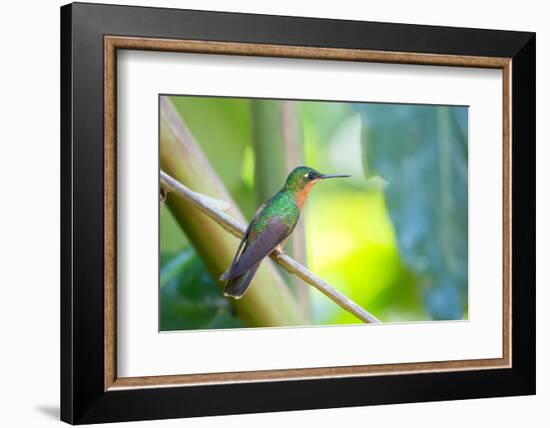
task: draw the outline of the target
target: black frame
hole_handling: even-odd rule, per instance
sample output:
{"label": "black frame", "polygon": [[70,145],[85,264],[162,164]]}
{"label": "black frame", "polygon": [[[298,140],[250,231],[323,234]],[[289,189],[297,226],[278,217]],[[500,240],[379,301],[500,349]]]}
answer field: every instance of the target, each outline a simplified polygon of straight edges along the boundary
{"label": "black frame", "polygon": [[[535,394],[535,33],[274,16],[76,3],[61,7],[61,420],[74,424],[338,407]],[[341,378],[104,391],[104,337],[103,244],[104,220],[103,81],[104,35],[112,35],[362,49],[422,53],[503,57],[512,58],[512,325],[512,368]]]}

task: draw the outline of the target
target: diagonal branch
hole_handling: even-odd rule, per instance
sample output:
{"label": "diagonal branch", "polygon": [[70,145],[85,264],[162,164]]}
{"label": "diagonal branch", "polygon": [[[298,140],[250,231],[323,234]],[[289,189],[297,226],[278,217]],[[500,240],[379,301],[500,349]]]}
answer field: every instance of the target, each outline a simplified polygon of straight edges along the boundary
{"label": "diagonal branch", "polygon": [[[363,308],[339,292],[327,283],[316,276],[303,266],[284,253],[274,250],[270,256],[274,261],[290,272],[316,288],[341,307],[366,323],[379,323],[380,321]],[[223,228],[237,237],[241,239],[245,231],[246,227],[218,208],[217,204],[213,204],[211,198],[192,191],[188,188],[163,171],[161,171],[160,176],[162,186],[167,190],[171,191],[183,198],[195,207],[213,220]]]}
{"label": "diagonal branch", "polygon": [[[163,95],[160,99],[160,162],[162,170],[189,188],[202,195],[208,195],[226,203],[229,208],[227,213],[243,224],[245,220],[222,181],[169,97]],[[245,298],[231,302],[237,315],[245,325],[252,327],[266,327],[308,325],[308,319],[300,310],[299,306],[279,271],[275,269],[273,263],[264,263],[258,270],[255,279],[256,284],[262,285],[249,290]],[[215,278],[222,274],[234,256],[235,244],[233,235],[228,233],[209,217],[198,211],[190,201],[173,194],[168,196],[166,202],[170,211],[192,245],[204,262],[209,273]]]}

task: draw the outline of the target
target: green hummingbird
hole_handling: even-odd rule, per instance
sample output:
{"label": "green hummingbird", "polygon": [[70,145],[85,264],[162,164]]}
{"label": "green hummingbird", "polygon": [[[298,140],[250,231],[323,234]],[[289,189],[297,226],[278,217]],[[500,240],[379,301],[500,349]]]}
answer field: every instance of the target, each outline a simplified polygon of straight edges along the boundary
{"label": "green hummingbird", "polygon": [[349,177],[349,175],[326,175],[306,166],[299,166],[290,172],[282,189],[266,202],[261,205],[258,209],[246,230],[231,264],[225,273],[220,277],[220,281],[227,281],[224,290],[224,295],[237,299],[241,298],[250,286],[251,281],[264,258],[277,248],[281,251],[297,223],[302,209],[309,193],[314,185],[323,179],[342,177]]}

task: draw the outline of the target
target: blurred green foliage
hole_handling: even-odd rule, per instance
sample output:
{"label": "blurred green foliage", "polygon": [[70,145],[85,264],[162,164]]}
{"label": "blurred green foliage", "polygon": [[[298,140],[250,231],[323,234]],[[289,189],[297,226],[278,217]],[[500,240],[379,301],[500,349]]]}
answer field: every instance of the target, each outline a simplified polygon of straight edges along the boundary
{"label": "blurred green foliage", "polygon": [[162,330],[198,329],[242,327],[242,323],[235,316],[232,312],[230,304],[224,297],[220,295],[218,287],[211,277],[207,273],[203,264],[192,248],[176,253],[161,253],[160,292],[160,321]]}
{"label": "blurred green foliage", "polygon": [[[305,164],[325,173],[351,173],[353,178],[327,181],[318,185],[311,193],[301,220],[305,222],[308,268],[385,322],[465,318],[467,312],[467,108],[456,107],[296,101],[296,106],[302,125]],[[253,118],[250,99],[179,96],[171,99],[210,161],[247,218],[251,218],[257,207],[254,178]],[[172,330],[240,327],[240,322],[221,293],[216,279],[211,278],[167,208],[162,207],[160,223],[161,277],[160,300],[160,330]],[[317,324],[359,323],[357,319],[312,288],[311,293],[312,323]]]}
{"label": "blurred green foliage", "polygon": [[461,319],[467,304],[468,246],[467,139],[467,109],[462,107],[362,104],[355,107],[363,116],[363,129],[362,140],[364,168],[368,175],[381,175],[387,183],[385,193],[390,217],[395,228],[400,251],[403,261],[416,276],[415,282],[422,290],[425,308],[433,319]]}

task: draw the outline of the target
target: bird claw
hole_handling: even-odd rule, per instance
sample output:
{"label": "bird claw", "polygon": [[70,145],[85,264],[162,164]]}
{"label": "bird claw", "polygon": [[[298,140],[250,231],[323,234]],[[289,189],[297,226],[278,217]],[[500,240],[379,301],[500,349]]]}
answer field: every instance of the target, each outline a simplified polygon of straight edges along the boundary
{"label": "bird claw", "polygon": [[276,258],[279,259],[287,255],[285,251],[284,253],[284,250],[278,250],[276,254]]}

